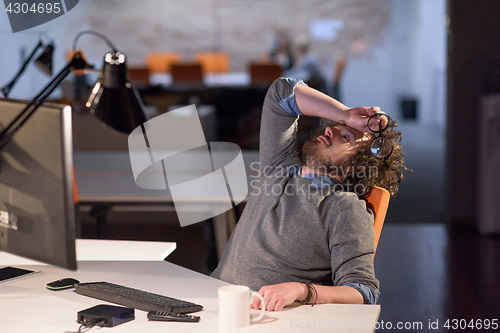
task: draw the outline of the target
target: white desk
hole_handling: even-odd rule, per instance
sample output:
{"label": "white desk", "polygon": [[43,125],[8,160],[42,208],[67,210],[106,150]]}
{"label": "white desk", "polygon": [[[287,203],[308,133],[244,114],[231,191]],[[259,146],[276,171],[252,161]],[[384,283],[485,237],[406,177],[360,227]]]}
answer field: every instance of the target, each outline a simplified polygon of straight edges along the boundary
{"label": "white desk", "polygon": [[[76,239],[75,243],[77,261],[162,261],[176,249],[176,242],[134,241],[114,240]],[[44,263],[28,259],[15,255],[0,251],[0,265],[44,265]]]}
{"label": "white desk", "polygon": [[[218,326],[217,305],[217,287],[228,284],[167,262],[79,262],[79,270],[72,272],[51,266],[17,266],[23,268],[41,270],[43,274],[9,282],[0,283],[0,327],[2,333],[37,332],[52,332],[76,331],[80,325],[76,323],[77,312],[106,302],[76,294],[73,290],[53,291],[46,289],[46,283],[66,277],[73,277],[83,282],[106,281],[194,302],[204,306],[203,311],[195,313],[201,317],[200,323],[148,322],[145,311],[135,310],[136,319],[113,328],[112,332],[257,332],[324,332],[328,331],[343,332],[375,332],[370,326],[376,324],[380,311],[380,305],[336,305],[332,304],[286,308],[280,312],[267,312],[264,321],[242,329],[220,330]],[[89,332],[100,331],[97,327]],[[255,315],[257,311],[250,310]]]}
{"label": "white desk", "polygon": [[[251,78],[249,73],[245,72],[230,72],[228,73],[207,73],[203,75],[203,84],[210,87],[231,86],[243,87],[251,84]],[[170,86],[173,84],[172,75],[169,73],[154,73],[149,76],[149,81],[151,85],[157,85]]]}
{"label": "white desk", "polygon": [[[150,190],[141,188],[135,184],[128,152],[79,152],[74,154],[74,164],[79,196],[79,204],[94,207],[102,207],[101,219],[97,218],[98,230],[105,231],[105,215],[107,210],[114,206],[154,206],[165,208],[169,207],[174,210],[173,200],[169,190]],[[230,234],[236,222],[234,211],[230,210],[213,218],[216,244],[219,258],[222,254]],[[190,202],[183,205],[187,211],[196,212],[200,214],[208,213],[207,209],[214,208],[213,203],[204,205],[204,198],[200,198],[198,202]],[[244,151],[243,156],[246,167],[247,177],[249,181],[253,170],[250,166],[252,162],[258,161],[258,151]],[[190,171],[185,169],[179,169],[179,173]],[[206,220],[213,215],[207,214]],[[99,237],[106,238],[105,234]],[[197,167],[193,164],[192,169]]]}

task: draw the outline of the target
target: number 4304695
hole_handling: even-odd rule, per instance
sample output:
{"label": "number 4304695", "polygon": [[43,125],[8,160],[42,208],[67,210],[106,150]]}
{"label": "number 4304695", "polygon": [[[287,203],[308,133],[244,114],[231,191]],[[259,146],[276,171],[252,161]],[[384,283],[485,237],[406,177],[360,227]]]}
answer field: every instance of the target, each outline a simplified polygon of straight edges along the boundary
{"label": "number 4304695", "polygon": [[53,13],[58,14],[61,10],[60,3],[37,3],[39,4],[33,3],[31,6],[27,3],[9,3],[6,8],[6,12],[11,13],[18,14],[37,13],[41,14],[45,13],[48,14]]}
{"label": "number 4304695", "polygon": [[468,321],[464,319],[448,319],[443,326],[448,329],[465,329],[469,328],[474,329],[484,329],[486,330],[491,329],[495,330],[499,328],[498,319],[486,319],[482,320],[480,319],[472,320]]}

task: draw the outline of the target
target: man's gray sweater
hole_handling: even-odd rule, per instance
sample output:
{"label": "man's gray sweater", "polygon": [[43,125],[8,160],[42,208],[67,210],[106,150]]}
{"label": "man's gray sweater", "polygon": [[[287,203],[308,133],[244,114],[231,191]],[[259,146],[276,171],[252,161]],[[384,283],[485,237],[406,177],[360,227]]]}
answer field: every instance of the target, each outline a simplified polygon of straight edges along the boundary
{"label": "man's gray sweater", "polygon": [[310,282],[315,284],[335,286],[357,284],[378,291],[379,283],[375,277],[373,264],[374,242],[373,215],[363,200],[353,193],[339,190],[338,186],[321,190],[311,185],[312,180],[300,177],[296,172],[288,172],[292,166],[301,164],[296,138],[298,118],[283,109],[297,109],[292,86],[287,79],[279,78],[270,86],[264,102],[261,124],[260,143],[259,177],[251,182],[252,191],[242,215],[229,241],[218,266],[211,276],[235,284],[247,285],[254,290],[259,290],[262,286],[286,282]]}

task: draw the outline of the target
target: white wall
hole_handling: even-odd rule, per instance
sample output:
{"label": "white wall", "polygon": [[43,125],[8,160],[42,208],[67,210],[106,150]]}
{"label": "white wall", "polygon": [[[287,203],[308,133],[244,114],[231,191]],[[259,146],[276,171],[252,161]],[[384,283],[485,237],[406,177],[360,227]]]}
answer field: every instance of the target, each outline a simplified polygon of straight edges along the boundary
{"label": "white wall", "polygon": [[344,102],[350,106],[364,105],[368,106],[377,105],[394,117],[401,120],[401,110],[399,102],[401,96],[412,96],[418,99],[418,111],[416,125],[435,126],[440,129],[445,128],[446,41],[446,29],[444,24],[445,12],[445,0],[392,0],[392,7],[391,23],[381,44],[374,47],[372,51],[367,55],[349,58],[346,68],[343,89]]}
{"label": "white wall", "polygon": [[422,123],[429,125],[435,125],[439,128],[444,129],[446,125],[446,29],[445,25],[446,3],[444,0],[419,0],[417,29],[416,72],[416,90],[421,102]]}

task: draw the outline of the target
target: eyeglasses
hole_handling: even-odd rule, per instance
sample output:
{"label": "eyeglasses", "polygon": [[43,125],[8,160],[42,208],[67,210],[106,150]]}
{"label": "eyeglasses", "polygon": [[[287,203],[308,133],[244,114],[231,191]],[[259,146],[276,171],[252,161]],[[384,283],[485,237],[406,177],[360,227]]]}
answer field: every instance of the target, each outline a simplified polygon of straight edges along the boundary
{"label": "eyeglasses", "polygon": [[370,146],[370,150],[375,157],[382,160],[389,158],[393,151],[393,144],[392,140],[384,136],[383,133],[388,127],[390,122],[390,118],[386,114],[382,113],[378,113],[373,115],[368,119],[367,126],[371,132],[380,134],[372,142]]}

